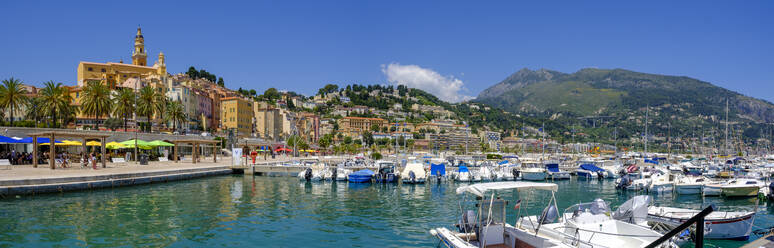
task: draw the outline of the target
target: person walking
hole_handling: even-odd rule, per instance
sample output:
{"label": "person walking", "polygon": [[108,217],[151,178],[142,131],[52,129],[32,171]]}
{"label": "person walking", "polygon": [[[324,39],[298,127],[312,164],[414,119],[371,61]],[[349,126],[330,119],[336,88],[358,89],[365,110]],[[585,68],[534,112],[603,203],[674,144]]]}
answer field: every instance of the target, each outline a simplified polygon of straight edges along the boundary
{"label": "person walking", "polygon": [[91,165],[92,163],[92,168],[95,170],[97,170],[97,165],[96,161],[97,161],[96,157],[94,153],[91,153],[90,160],[89,158]]}

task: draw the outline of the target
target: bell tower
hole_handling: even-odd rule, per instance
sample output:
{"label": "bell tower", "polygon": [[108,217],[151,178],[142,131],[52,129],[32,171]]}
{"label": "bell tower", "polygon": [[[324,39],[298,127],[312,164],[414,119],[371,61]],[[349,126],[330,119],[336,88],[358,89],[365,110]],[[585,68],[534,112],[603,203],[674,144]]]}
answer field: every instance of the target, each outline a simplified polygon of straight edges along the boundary
{"label": "bell tower", "polygon": [[141,32],[141,28],[138,26],[134,44],[134,50],[132,54],[132,64],[134,65],[147,66],[147,56],[146,52],[144,48],[144,40],[143,36]]}

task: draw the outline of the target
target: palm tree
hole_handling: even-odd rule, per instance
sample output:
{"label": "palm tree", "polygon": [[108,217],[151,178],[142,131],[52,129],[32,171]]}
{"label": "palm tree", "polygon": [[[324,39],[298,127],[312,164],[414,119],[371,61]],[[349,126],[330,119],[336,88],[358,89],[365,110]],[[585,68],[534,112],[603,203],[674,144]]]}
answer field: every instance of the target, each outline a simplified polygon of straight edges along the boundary
{"label": "palm tree", "polygon": [[135,112],[134,103],[136,96],[132,89],[125,88],[115,92],[115,104],[113,110],[113,115],[118,117],[119,115],[123,120],[123,126],[125,132],[127,129],[127,118],[131,116]]}
{"label": "palm tree", "polygon": [[0,89],[0,107],[4,109],[10,109],[10,125],[13,126],[14,116],[14,111],[24,105],[26,101],[26,90],[22,86],[22,82],[19,80],[12,77],[9,79],[3,80]]}
{"label": "palm tree", "polygon": [[164,116],[164,112],[168,109],[168,106],[169,102],[167,97],[163,94],[159,92],[158,91],[155,95],[156,99],[154,105],[155,111],[158,115],[158,119],[164,122],[164,127],[166,128],[166,122],[163,121],[165,120]]}
{"label": "palm tree", "polygon": [[89,81],[83,89],[81,102],[82,110],[86,115],[95,116],[95,128],[99,131],[99,126],[98,122],[100,117],[109,115],[112,109],[111,91],[108,86],[98,81]]}
{"label": "palm tree", "polygon": [[63,87],[61,83],[56,83],[52,81],[44,82],[45,87],[41,90],[40,95],[38,100],[40,105],[41,112],[47,113],[50,118],[49,127],[55,127],[57,123],[57,113],[61,113],[63,117],[63,122],[68,119],[68,117],[78,111],[71,104],[73,98],[69,93],[67,88]]}
{"label": "palm tree", "polygon": [[28,98],[26,102],[26,108],[25,119],[32,120],[34,120],[37,126],[38,121],[43,117],[44,117],[42,109],[43,109],[42,98],[34,97],[32,98]]}
{"label": "palm tree", "polygon": [[157,99],[158,101],[157,93],[152,87],[146,86],[140,90],[137,106],[137,111],[138,115],[147,117],[147,122],[149,127],[149,131],[151,131],[152,127],[151,123],[153,115],[157,112],[158,108],[157,107]]}
{"label": "palm tree", "polygon": [[173,129],[177,131],[177,123],[180,122],[185,121],[186,117],[183,107],[181,103],[177,101],[171,101],[173,102],[169,102],[167,110],[166,109],[167,115],[165,121],[171,121],[173,124]]}

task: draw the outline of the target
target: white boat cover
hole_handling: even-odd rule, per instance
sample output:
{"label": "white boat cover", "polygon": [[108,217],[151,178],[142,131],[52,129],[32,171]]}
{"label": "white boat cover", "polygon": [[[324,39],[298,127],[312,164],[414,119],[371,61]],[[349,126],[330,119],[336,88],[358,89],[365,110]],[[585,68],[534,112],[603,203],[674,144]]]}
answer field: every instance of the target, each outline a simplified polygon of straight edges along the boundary
{"label": "white boat cover", "polygon": [[400,174],[401,178],[409,178],[409,172],[413,171],[414,173],[416,178],[422,179],[426,178],[426,172],[422,163],[408,163],[404,169]]}
{"label": "white boat cover", "polygon": [[646,195],[638,195],[628,200],[616,209],[616,210],[612,215],[614,219],[623,221],[633,223],[646,220],[648,213],[648,207],[651,200],[650,196]]}
{"label": "white boat cover", "polygon": [[490,190],[497,190],[520,189],[533,189],[553,191],[554,192],[558,190],[558,185],[553,183],[548,183],[526,182],[517,181],[515,182],[498,182],[482,183],[460,187],[456,189],[456,194],[462,194],[466,192],[474,194],[483,197],[486,192]]}

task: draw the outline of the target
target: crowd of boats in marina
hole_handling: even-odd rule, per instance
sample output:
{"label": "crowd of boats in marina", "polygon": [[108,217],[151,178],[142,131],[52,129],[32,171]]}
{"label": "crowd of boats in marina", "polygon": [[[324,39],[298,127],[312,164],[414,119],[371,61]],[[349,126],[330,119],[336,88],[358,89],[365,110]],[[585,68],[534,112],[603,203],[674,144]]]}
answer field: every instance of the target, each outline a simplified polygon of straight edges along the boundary
{"label": "crowd of boats in marina", "polygon": [[[774,185],[768,182],[774,171],[774,157],[747,157],[703,158],[652,156],[638,156],[634,154],[622,154],[618,156],[556,157],[537,159],[506,155],[501,158],[475,161],[451,157],[407,157],[403,159],[368,161],[359,157],[327,166],[321,159],[304,161],[308,167],[297,176],[302,181],[335,181],[353,183],[395,183],[410,184],[460,182],[457,194],[472,193],[479,209],[461,210],[459,220],[452,229],[441,227],[432,229],[431,234],[448,247],[551,247],[609,247],[613,245],[625,247],[643,247],[697,214],[702,209],[689,209],[666,206],[657,206],[651,202],[652,197],[661,197],[668,194],[708,197],[749,197],[764,200],[773,199]],[[551,181],[572,179],[580,181],[611,180],[620,192],[632,192],[634,196],[615,210],[611,209],[610,203],[599,199],[592,202],[573,205],[560,214],[553,192],[560,189]],[[750,237],[757,208],[756,203],[753,209],[735,209],[712,212],[705,220],[704,238],[746,240]],[[518,214],[519,218],[512,226],[504,220],[510,202],[499,197],[494,192],[510,189],[548,191],[552,199],[541,214],[533,215]],[[690,231],[664,242],[660,247],[674,247],[691,239]],[[520,200],[512,203],[519,212]]]}

